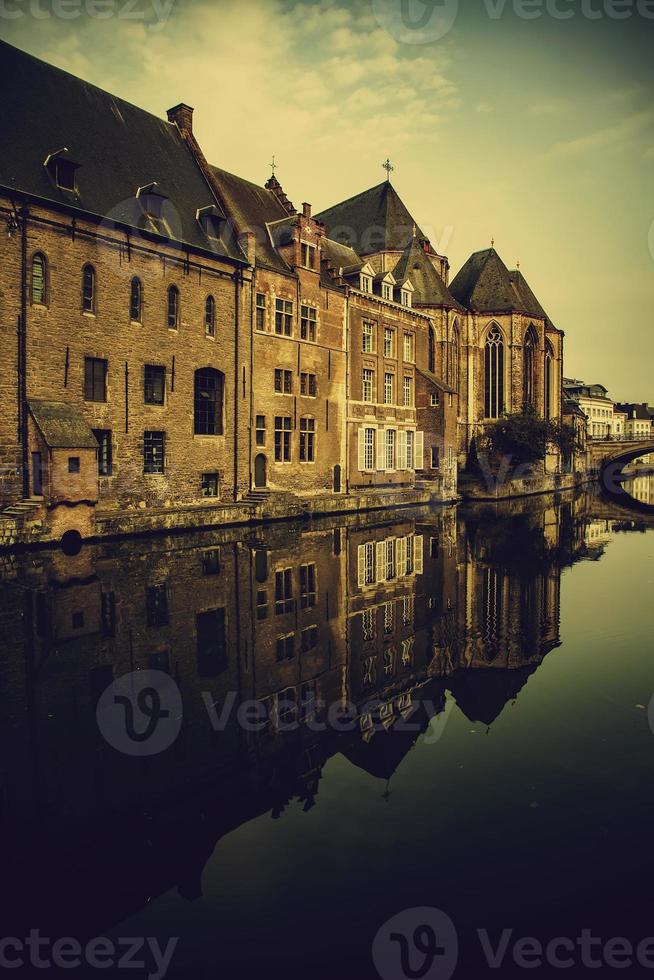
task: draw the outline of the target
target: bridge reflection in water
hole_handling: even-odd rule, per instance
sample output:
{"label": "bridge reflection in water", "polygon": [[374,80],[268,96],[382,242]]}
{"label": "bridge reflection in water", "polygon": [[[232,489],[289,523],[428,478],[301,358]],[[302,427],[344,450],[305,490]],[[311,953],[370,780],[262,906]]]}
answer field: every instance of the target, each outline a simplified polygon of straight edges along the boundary
{"label": "bridge reflection in water", "polygon": [[[2,743],[3,890],[11,899],[15,928],[38,925],[52,934],[96,935],[174,886],[189,901],[200,895],[203,869],[219,838],[263,812],[279,818],[294,798],[308,810],[316,805],[324,764],[338,752],[372,775],[388,781],[435,716],[454,708],[485,729],[516,698],[547,655],[559,645],[560,571],[576,561],[599,556],[612,525],[602,502],[584,494],[555,504],[547,498],[467,509],[387,513],[300,524],[90,545],[74,558],[48,551],[4,558],[0,599],[0,732]],[[105,743],[95,722],[96,701],[113,678],[145,667],[171,673],[183,695],[182,733],[170,749],[146,759],[123,756]],[[263,704],[265,723],[260,731],[244,731],[233,709],[223,732],[213,732],[202,694],[219,709],[230,696]],[[345,733],[326,723],[333,704],[351,705],[353,726]]]}

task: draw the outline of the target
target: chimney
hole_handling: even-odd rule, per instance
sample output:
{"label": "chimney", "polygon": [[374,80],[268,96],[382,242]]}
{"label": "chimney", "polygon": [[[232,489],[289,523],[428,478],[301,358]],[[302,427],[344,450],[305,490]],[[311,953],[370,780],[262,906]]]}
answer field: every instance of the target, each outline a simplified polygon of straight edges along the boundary
{"label": "chimney", "polygon": [[193,129],[193,115],[194,109],[186,104],[180,103],[167,111],[168,121],[177,125],[178,128],[182,134],[187,133],[192,135]]}
{"label": "chimney", "polygon": [[247,230],[238,236],[238,242],[245,255],[249,265],[254,266],[255,264],[256,252],[256,234],[251,230]]}
{"label": "chimney", "polygon": [[310,203],[304,202],[302,206],[303,210],[303,214],[305,218],[310,219],[312,212],[312,207]]}

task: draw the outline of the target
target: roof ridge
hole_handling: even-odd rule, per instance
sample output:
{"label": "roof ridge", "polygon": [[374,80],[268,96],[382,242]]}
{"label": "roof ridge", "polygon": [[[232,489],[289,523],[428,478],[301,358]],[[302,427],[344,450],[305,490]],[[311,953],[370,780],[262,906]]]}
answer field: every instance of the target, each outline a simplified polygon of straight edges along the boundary
{"label": "roof ridge", "polygon": [[384,181],[365,190],[353,195],[348,198],[338,202],[329,207],[324,208],[317,213],[320,214],[333,210],[338,207],[348,204],[357,199],[360,198],[386,184],[391,182],[384,180]]}
{"label": "roof ridge", "polygon": [[148,116],[165,125],[177,131],[177,126],[166,118],[148,110],[84,78],[34,55],[0,38],[0,45],[9,48],[52,72],[65,76],[84,86],[95,90],[138,112]]}

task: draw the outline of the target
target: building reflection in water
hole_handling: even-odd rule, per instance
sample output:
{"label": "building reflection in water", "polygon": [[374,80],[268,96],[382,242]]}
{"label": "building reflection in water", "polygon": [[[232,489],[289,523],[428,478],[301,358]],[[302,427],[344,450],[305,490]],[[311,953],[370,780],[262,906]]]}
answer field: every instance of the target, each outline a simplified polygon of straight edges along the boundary
{"label": "building reflection in water", "polygon": [[[596,549],[587,497],[553,506],[541,499],[495,507],[391,514],[291,525],[99,544],[70,559],[55,551],[4,557],[0,595],[0,721],[3,751],[0,791],[7,888],[17,917],[49,928],[73,920],[91,934],[139,909],[151,897],[175,885],[188,900],[201,894],[201,872],[218,839],[245,821],[266,811],[279,818],[291,799],[299,799],[307,810],[316,805],[322,768],[338,751],[369,773],[387,781],[433,717],[452,700],[471,721],[490,726],[559,642],[560,569]],[[145,667],[170,673],[183,693],[184,713],[181,734],[170,749],[146,759],[123,756],[103,741],[94,716],[99,697],[113,679]],[[237,705],[252,700],[265,706],[259,731],[246,730],[237,720]],[[219,713],[234,702],[222,731],[212,728],[206,704]],[[350,713],[348,731],[330,723],[336,705]]]}

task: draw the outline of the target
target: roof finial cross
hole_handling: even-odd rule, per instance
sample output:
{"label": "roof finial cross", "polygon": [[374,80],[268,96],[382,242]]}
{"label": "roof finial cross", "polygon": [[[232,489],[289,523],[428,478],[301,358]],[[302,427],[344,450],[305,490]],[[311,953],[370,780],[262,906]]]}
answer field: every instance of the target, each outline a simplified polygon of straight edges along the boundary
{"label": "roof finial cross", "polygon": [[272,174],[273,178],[275,175],[275,170],[276,170],[278,166],[275,161],[275,155],[273,155],[272,160],[270,166],[271,166]]}
{"label": "roof finial cross", "polygon": [[491,239],[491,247],[494,247],[495,241],[494,237],[492,238]]}
{"label": "roof finial cross", "polygon": [[383,169],[385,169],[387,173],[386,180],[390,182],[390,172],[394,171],[394,167],[391,163],[389,158],[387,158],[386,162],[382,164]]}
{"label": "roof finial cross", "polygon": [[516,264],[517,269],[519,272],[520,268],[520,261],[518,260]]}

